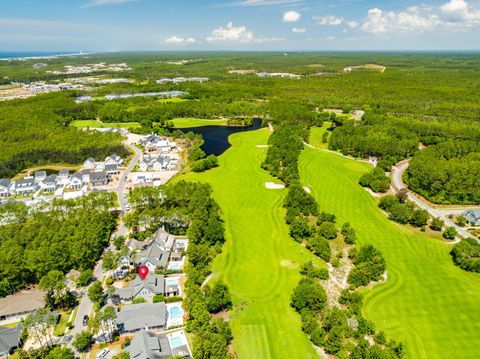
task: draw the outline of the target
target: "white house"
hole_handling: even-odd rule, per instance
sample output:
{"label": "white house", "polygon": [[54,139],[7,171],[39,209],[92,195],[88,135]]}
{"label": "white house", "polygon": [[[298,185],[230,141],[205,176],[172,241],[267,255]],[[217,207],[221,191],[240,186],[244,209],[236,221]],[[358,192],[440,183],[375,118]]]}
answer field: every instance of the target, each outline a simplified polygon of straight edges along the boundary
{"label": "white house", "polygon": [[83,187],[82,174],[81,174],[77,172],[70,177],[67,187],[70,189],[75,190],[79,190]]}
{"label": "white house", "polygon": [[0,198],[6,197],[9,196],[10,187],[11,185],[11,181],[7,179],[3,178],[4,179],[0,179]]}
{"label": "white house", "polygon": [[32,194],[36,192],[38,188],[37,184],[35,183],[35,179],[32,177],[25,177],[24,179],[15,181],[15,193],[18,195],[23,195]]}

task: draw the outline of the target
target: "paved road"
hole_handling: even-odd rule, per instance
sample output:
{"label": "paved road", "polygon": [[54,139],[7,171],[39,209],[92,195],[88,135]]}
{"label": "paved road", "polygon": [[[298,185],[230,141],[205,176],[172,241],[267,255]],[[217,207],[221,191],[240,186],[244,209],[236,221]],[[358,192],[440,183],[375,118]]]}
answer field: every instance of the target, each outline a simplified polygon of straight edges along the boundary
{"label": "paved road", "polygon": [[456,228],[458,234],[464,237],[468,237],[475,238],[470,232],[454,223],[452,220],[447,217],[447,215],[452,214],[457,214],[462,213],[468,208],[460,209],[437,209],[432,207],[427,203],[418,198],[414,193],[407,188],[403,181],[403,176],[405,172],[409,166],[409,160],[405,160],[400,162],[396,165],[392,167],[392,187],[395,192],[397,192],[401,189],[407,189],[408,199],[415,203],[420,208],[428,211],[431,216],[436,217],[442,219],[447,226],[452,226]]}
{"label": "paved road", "polygon": [[[126,145],[134,151],[135,155],[120,178],[119,184],[115,191],[117,195],[120,207],[122,212],[117,230],[115,234],[116,236],[120,235],[127,236],[128,231],[124,224],[122,217],[126,210],[126,206],[124,194],[125,193],[126,179],[131,172],[140,160],[142,153],[136,146],[127,144]],[[85,290],[84,295],[79,300],[80,302],[78,311],[74,323],[74,327],[71,334],[75,335],[87,328],[83,326],[83,318],[86,314],[91,318],[93,311],[93,303],[88,297],[88,286]],[[94,269],[94,275],[100,282],[103,278],[102,260],[100,260],[96,265]],[[107,250],[114,250],[111,246]],[[79,356],[79,353],[75,352],[76,356]]]}

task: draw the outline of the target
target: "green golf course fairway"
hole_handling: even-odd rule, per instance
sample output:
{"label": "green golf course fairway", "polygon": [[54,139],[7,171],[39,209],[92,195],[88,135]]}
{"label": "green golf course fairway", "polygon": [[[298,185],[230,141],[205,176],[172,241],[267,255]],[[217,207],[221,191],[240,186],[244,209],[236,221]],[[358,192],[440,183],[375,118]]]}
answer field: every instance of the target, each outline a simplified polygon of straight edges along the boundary
{"label": "green golf course fairway", "polygon": [[480,351],[480,275],[466,272],[454,266],[448,253],[451,246],[440,240],[417,234],[390,221],[377,207],[377,201],[358,184],[359,177],[371,168],[368,164],[358,162],[330,153],[306,147],[301,156],[299,166],[303,185],[310,186],[312,195],[317,199],[321,210],[334,213],[341,224],[348,220],[357,232],[359,244],[372,244],[382,252],[387,262],[388,281],[384,284],[377,286],[366,294],[364,301],[363,314],[370,319],[392,339],[403,341],[409,358],[479,358]]}
{"label": "green golf course fairway", "polygon": [[214,260],[213,269],[215,277],[224,280],[229,286],[235,307],[231,315],[231,324],[234,336],[233,345],[240,359],[317,358],[316,352],[301,329],[300,318],[289,305],[291,293],[300,278],[299,272],[301,264],[314,257],[308,251],[290,238],[283,216],[284,212],[282,206],[286,190],[276,190],[266,189],[265,182],[275,180],[268,173],[259,167],[266,154],[266,148],[255,147],[266,144],[270,133],[266,128],[261,130],[240,133],[230,136],[232,147],[219,157],[219,167],[200,174],[190,173],[178,178],[206,182],[212,185],[215,198],[222,210],[222,217],[225,221],[227,240],[222,253]]}

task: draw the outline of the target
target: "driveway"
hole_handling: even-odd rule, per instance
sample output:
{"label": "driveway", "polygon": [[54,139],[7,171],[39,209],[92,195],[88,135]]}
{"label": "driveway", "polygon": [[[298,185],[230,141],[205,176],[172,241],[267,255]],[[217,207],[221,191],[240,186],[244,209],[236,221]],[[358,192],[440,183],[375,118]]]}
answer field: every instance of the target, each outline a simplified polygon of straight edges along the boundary
{"label": "driveway", "polygon": [[407,191],[408,199],[416,204],[420,208],[428,211],[431,216],[439,218],[444,221],[445,225],[455,227],[459,235],[465,238],[470,237],[476,239],[472,234],[465,229],[459,226],[446,216],[451,214],[455,214],[457,215],[468,209],[467,207],[460,209],[446,209],[434,208],[426,202],[417,197],[413,192],[409,190],[403,181],[403,176],[409,165],[409,160],[404,160],[393,166],[391,175],[392,181],[392,188],[396,194],[400,189],[406,189]]}

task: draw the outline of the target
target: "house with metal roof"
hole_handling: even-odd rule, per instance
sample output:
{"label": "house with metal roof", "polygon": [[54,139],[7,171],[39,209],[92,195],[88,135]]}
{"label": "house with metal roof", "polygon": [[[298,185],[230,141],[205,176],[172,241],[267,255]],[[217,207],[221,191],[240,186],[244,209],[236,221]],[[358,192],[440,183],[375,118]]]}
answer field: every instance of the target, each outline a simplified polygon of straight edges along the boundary
{"label": "house with metal roof", "polygon": [[10,190],[11,184],[12,184],[10,180],[5,178],[1,178],[3,179],[0,179],[0,198],[4,197],[8,197],[10,194]]}
{"label": "house with metal roof", "polygon": [[163,275],[158,275],[150,271],[144,280],[143,280],[137,275],[134,280],[129,282],[127,288],[117,288],[115,294],[123,301],[129,301],[141,297],[151,301],[154,295],[165,295],[165,280]]}
{"label": "house with metal roof", "polygon": [[120,333],[133,333],[142,329],[159,330],[166,327],[167,312],[166,307],[164,302],[160,302],[158,303],[146,303],[127,305],[122,307],[121,311],[117,313],[117,327]]}
{"label": "house with metal roof", "polygon": [[22,331],[22,325],[18,325],[12,328],[8,328],[0,327],[0,357],[6,357],[10,354],[16,349],[20,347],[22,343],[21,337]]}
{"label": "house with metal roof", "polygon": [[35,193],[38,189],[38,185],[36,183],[34,178],[32,177],[26,177],[23,179],[15,181],[15,193],[18,195],[26,195]]}
{"label": "house with metal roof", "polygon": [[480,209],[476,210],[475,210],[471,209],[473,210],[468,210],[463,213],[463,215],[467,222],[470,226],[480,226]]}

